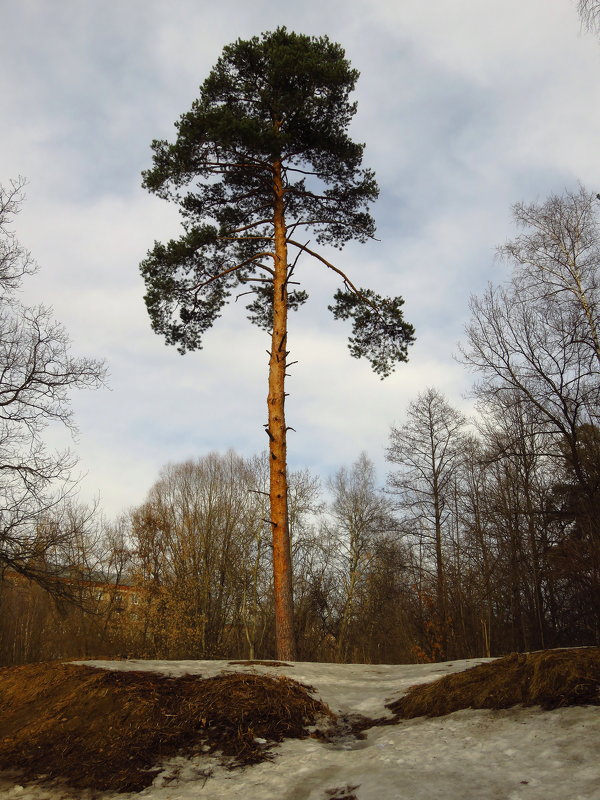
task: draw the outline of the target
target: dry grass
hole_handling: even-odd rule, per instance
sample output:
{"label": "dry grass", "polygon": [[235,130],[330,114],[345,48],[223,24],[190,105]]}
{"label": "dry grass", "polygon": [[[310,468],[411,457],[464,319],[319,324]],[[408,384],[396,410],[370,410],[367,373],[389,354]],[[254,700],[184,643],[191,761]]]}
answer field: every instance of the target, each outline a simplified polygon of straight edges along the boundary
{"label": "dry grass", "polygon": [[258,665],[270,667],[293,667],[293,665],[285,662],[264,660],[243,660],[239,661],[229,661],[228,664],[231,665],[238,665],[249,666]]}
{"label": "dry grass", "polygon": [[269,745],[289,737],[301,738],[306,735],[306,726],[313,724],[323,715],[334,716],[326,706],[309,695],[311,689],[283,676],[272,677],[258,674],[228,673],[206,679],[196,676],[170,677],[154,672],[107,671],[81,665],[58,663],[47,663],[0,669],[0,769],[18,770],[21,781],[34,780],[40,776],[63,779],[71,787],[123,791],[137,791],[150,784],[159,770],[160,761],[176,753],[219,752],[234,759],[235,764],[251,764],[269,757]]}
{"label": "dry grass", "polygon": [[524,654],[514,654],[442,678],[432,683],[411,687],[405,695],[387,706],[400,718],[410,718],[420,716],[440,716],[462,709],[502,709],[517,705],[530,706],[538,705],[547,710],[565,706],[587,704],[600,705],[600,647],[550,650]]}

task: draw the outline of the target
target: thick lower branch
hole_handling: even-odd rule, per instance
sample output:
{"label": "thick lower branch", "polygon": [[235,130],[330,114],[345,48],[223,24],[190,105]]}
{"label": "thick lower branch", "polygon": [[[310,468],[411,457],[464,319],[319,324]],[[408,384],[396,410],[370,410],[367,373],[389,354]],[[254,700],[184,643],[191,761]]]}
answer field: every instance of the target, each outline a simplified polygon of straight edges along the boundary
{"label": "thick lower branch", "polygon": [[[266,252],[258,253],[241,263],[229,268],[192,288],[192,291],[197,292],[211,283],[246,266],[259,258],[265,257],[266,256],[275,259],[275,254],[268,251]],[[272,270],[264,265],[258,264],[258,266],[272,273]]]}
{"label": "thick lower branch", "polygon": [[359,297],[376,312],[378,316],[381,316],[381,312],[375,304],[371,302],[367,296],[357,288],[347,275],[341,270],[315,251],[302,244],[287,238],[287,242],[305,252],[320,261],[331,270],[340,275],[345,285]]}

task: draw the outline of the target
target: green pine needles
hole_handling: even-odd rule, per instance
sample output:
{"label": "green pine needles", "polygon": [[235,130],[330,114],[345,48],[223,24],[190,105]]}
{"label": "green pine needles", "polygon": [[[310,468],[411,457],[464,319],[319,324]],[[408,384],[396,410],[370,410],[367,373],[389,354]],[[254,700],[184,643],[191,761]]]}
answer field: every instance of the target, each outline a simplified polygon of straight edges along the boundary
{"label": "green pine needles", "polygon": [[343,49],[326,37],[316,38],[279,30],[229,45],[202,86],[199,98],[177,124],[176,142],[153,141],[154,167],[143,174],[145,188],[180,205],[185,233],[179,240],[155,245],[140,267],[148,289],[145,299],[154,330],[182,352],[202,348],[203,333],[211,327],[233,292],[248,291],[253,297],[247,306],[250,321],[271,331],[273,312],[272,254],[274,239],[274,164],[280,163],[284,190],[284,216],[287,245],[296,260],[287,266],[288,309],[297,310],[308,298],[306,291],[292,288],[296,281],[297,254],[309,253],[340,274],[343,285],[330,308],[337,318],[353,320],[351,355],[368,358],[376,372],[384,378],[399,361],[405,361],[415,330],[402,319],[402,298],[384,298],[354,286],[345,275],[305,245],[305,231],[319,244],[340,247],[352,239],[363,242],[374,236],[375,225],[367,209],[379,192],[372,170],[361,168],[364,145],[353,142],[346,132],[357,107],[349,98],[359,74],[346,59]]}

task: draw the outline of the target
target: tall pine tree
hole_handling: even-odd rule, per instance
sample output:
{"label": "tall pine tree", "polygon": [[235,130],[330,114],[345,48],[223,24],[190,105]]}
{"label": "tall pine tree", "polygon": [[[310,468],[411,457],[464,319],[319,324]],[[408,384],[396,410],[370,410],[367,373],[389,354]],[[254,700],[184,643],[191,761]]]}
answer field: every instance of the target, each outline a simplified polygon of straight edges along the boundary
{"label": "tall pine tree", "polygon": [[407,347],[413,340],[413,328],[402,319],[402,297],[386,298],[354,285],[344,272],[303,241],[303,230],[310,229],[317,244],[341,247],[350,240],[366,241],[374,235],[374,222],[367,209],[379,193],[373,172],[362,168],[363,145],[353,142],[346,133],[357,106],[348,99],[359,74],[351,68],[342,48],[325,37],[307,37],[281,28],[246,41],[239,40],[226,48],[202,86],[200,96],[178,122],[176,142],[153,141],[153,168],[144,173],[144,186],[153,193],[179,204],[185,233],[176,241],[157,243],[140,266],[147,288],[145,299],[153,328],[182,352],[201,348],[203,334],[211,327],[234,290],[241,286],[253,296],[247,307],[250,320],[271,334],[267,430],[270,453],[270,493],[277,650],[278,659],[294,660],[296,654],[293,625],[292,573],[287,504],[285,378],[290,353],[287,338],[287,314],[307,301],[306,291],[295,288],[299,256],[309,255],[340,276],[341,285],[330,308],[336,318],[354,320],[350,346],[352,356],[368,358],[376,372],[385,378],[397,362],[407,360]]}

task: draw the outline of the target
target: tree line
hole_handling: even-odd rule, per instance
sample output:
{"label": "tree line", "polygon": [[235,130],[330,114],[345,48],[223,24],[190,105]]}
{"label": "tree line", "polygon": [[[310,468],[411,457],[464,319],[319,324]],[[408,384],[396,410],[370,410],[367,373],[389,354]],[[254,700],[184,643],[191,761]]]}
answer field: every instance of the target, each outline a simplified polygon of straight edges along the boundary
{"label": "tree line", "polygon": [[[382,486],[366,453],[337,471],[324,485],[307,471],[288,472],[289,525],[294,573],[295,638],[301,660],[399,662],[482,656],[557,646],[600,644],[600,346],[598,334],[600,239],[597,198],[582,187],[536,204],[514,206],[518,235],[498,251],[511,267],[508,279],[473,298],[461,358],[475,374],[476,417],[468,420],[435,386],[422,391],[409,405],[403,420],[391,428],[386,453],[390,472]],[[35,555],[7,558],[11,528],[4,530],[0,657],[6,662],[97,653],[169,658],[276,657],[268,455],[248,458],[230,452],[166,466],[143,504],[112,524],[70,500],[44,506],[23,545],[42,541]],[[72,594],[57,605],[46,589],[30,582],[46,572]]]}
{"label": "tree line", "polygon": [[[331,310],[337,319],[352,320],[351,355],[366,358],[383,378],[406,357],[415,332],[402,316],[402,297],[383,297],[360,287],[298,235],[311,229],[319,245],[374,238],[374,223],[367,209],[378,193],[372,171],[362,168],[363,145],[352,142],[346,133],[357,106],[348,99],[358,77],[338,44],[279,30],[228,46],[202,86],[199,101],[178,121],[176,142],[153,142],[154,167],[144,173],[145,188],[179,204],[185,233],[179,240],[155,245],[140,267],[147,285],[146,303],[154,329],[182,351],[196,348],[236,286],[252,295],[248,318],[269,333],[268,458],[245,459],[233,453],[166,467],[145,503],[112,526],[76,503],[72,491],[73,456],[49,452],[42,438],[47,424],[58,421],[72,428],[69,390],[99,385],[105,369],[99,361],[72,358],[66,333],[45,307],[24,307],[16,297],[21,280],[36,267],[9,227],[21,201],[21,182],[0,190],[0,601],[4,609],[0,648],[10,663],[67,647],[145,654],[247,655],[370,661],[450,658],[564,644],[597,643],[599,634],[598,433],[598,285],[599,241],[597,197],[584,189],[513,208],[519,235],[498,250],[513,270],[509,279],[473,298],[461,359],[475,374],[476,419],[468,420],[433,386],[410,403],[403,423],[391,429],[387,452],[391,473],[380,489],[367,454],[332,477],[324,500],[315,477],[286,469],[285,375],[290,366],[286,314],[306,302],[306,291],[295,289],[299,256],[310,256],[342,279]],[[583,23],[595,30],[598,4],[579,2]],[[40,620],[54,632],[40,639]]]}

